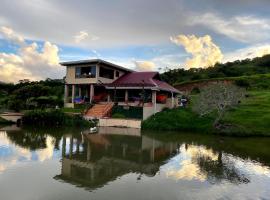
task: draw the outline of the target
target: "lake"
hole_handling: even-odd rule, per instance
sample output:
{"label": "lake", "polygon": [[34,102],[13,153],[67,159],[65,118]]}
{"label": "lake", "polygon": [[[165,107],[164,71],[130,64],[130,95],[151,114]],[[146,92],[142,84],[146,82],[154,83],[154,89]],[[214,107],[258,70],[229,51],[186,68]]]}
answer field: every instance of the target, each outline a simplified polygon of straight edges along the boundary
{"label": "lake", "polygon": [[270,199],[270,138],[237,138],[223,137],[186,133],[174,133],[164,132],[160,133],[148,132],[141,133],[135,129],[103,128],[96,134],[87,134],[88,130],[72,129],[40,129],[30,128],[22,129],[15,127],[5,127],[0,130],[0,200],[46,200],[93,199],[97,200],[113,199],[118,200],[127,199],[131,200],[140,199],[146,200],[151,199],[162,199],[166,200],[185,199]]}

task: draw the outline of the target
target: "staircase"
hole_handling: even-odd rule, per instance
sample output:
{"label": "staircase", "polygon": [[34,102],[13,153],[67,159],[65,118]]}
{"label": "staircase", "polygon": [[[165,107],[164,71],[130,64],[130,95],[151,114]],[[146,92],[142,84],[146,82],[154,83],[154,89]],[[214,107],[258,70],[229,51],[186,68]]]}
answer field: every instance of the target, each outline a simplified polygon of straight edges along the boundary
{"label": "staircase", "polygon": [[84,117],[88,119],[99,118],[106,117],[110,115],[113,107],[114,105],[114,103],[108,103],[104,104],[96,104],[91,108],[87,111]]}

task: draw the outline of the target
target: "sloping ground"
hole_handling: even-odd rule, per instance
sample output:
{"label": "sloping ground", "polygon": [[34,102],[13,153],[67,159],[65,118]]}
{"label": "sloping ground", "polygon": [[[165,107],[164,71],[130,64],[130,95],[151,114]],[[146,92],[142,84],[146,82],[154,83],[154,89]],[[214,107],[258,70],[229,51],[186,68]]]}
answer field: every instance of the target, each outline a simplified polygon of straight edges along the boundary
{"label": "sloping ground", "polygon": [[202,87],[207,86],[207,83],[210,83],[219,81],[224,82],[228,82],[232,81],[236,83],[235,84],[240,86],[242,87],[246,87],[252,89],[270,89],[270,74],[257,74],[255,75],[246,76],[234,77],[217,78],[209,79],[204,79],[191,81],[179,83],[174,84],[175,87],[181,91],[184,90],[191,90],[196,87],[198,88]]}
{"label": "sloping ground", "polygon": [[241,133],[247,134],[258,135],[256,134],[270,135],[270,91],[268,90],[266,91],[252,91],[248,92],[250,96],[242,101],[242,102],[238,107],[227,112],[227,113],[223,119],[224,123],[228,123],[236,125],[238,127],[232,132],[236,132],[242,135]]}
{"label": "sloping ground", "polygon": [[97,104],[95,105],[86,112],[85,117],[92,118],[100,118],[105,117],[109,115],[110,115],[111,112],[114,105],[114,103],[108,103],[106,104]]}
{"label": "sloping ground", "polygon": [[[225,128],[221,130],[223,135],[244,136],[270,136],[270,90],[261,90],[259,91],[248,91],[249,97],[243,99],[240,105],[235,108],[228,111],[225,116],[222,120]],[[196,114],[192,112],[190,108],[183,109],[179,108],[180,109],[168,110],[158,113],[150,118],[143,122],[142,127],[143,129],[160,130],[187,131],[203,133],[216,133],[219,131],[213,129],[212,124],[214,120],[213,116],[204,117],[200,117]],[[193,99],[197,97],[194,95]]]}

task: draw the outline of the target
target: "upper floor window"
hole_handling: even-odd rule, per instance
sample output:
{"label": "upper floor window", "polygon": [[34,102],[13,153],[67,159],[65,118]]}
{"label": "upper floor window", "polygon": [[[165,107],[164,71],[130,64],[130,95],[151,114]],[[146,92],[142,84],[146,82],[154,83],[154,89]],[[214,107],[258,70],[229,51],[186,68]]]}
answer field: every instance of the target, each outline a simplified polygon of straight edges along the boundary
{"label": "upper floor window", "polygon": [[76,67],[75,74],[75,78],[95,78],[96,76],[96,66],[87,66],[85,67]]}
{"label": "upper floor window", "polygon": [[102,67],[100,67],[99,74],[100,77],[111,79],[114,79],[114,70]]}
{"label": "upper floor window", "polygon": [[115,77],[118,78],[119,76],[119,71],[116,71]]}

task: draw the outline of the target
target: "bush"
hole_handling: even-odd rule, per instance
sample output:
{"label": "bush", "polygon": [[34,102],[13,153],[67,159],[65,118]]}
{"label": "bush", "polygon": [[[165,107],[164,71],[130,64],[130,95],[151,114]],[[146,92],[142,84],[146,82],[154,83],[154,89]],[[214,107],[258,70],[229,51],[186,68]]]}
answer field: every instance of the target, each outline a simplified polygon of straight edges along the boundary
{"label": "bush", "polygon": [[112,116],[112,118],[125,118],[127,117],[123,114],[119,113],[114,113]]}
{"label": "bush", "polygon": [[13,124],[13,122],[6,120],[0,117],[0,126],[1,124],[6,125]]}
{"label": "bush", "polygon": [[173,109],[162,112],[157,113],[149,118],[147,120],[143,121],[142,126],[143,129],[156,130],[179,131],[189,131],[205,133],[206,132],[208,133],[213,132],[212,126],[213,120],[214,122],[213,117],[207,116],[203,117],[199,117],[197,114],[192,112],[190,108],[183,109],[181,108],[176,108],[178,109]]}
{"label": "bush", "polygon": [[239,79],[235,81],[235,84],[240,87],[242,87],[249,88],[250,86],[250,84],[248,80],[246,79]]}
{"label": "bush", "polygon": [[34,110],[32,111],[26,112],[22,119],[23,124],[29,125],[48,126],[63,126],[61,125],[70,126],[88,125],[92,125],[88,121],[84,120],[81,116],[78,116],[68,115],[59,110],[46,111],[40,110]]}
{"label": "bush", "polygon": [[125,116],[125,118],[131,118],[138,119],[142,119],[143,114],[143,110],[142,107],[134,107],[130,106],[126,109],[122,106],[114,106],[112,111],[112,115],[117,114],[115,113]]}

